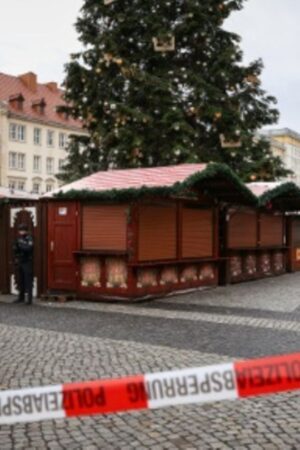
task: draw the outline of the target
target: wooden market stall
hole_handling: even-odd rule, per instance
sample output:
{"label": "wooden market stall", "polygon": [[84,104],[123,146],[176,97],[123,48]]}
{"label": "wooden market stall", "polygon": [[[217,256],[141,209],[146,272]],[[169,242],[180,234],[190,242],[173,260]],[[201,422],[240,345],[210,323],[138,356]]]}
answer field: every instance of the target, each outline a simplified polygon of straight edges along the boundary
{"label": "wooden market stall", "polygon": [[139,298],[204,286],[214,286],[218,284],[221,260],[219,252],[219,205],[238,204],[248,206],[256,203],[256,199],[250,191],[226,166],[214,164],[187,164],[177,166],[100,172],[68,185],[49,195],[44,199],[48,223],[47,274],[46,293],[72,292],[81,298]]}
{"label": "wooden market stall", "polygon": [[271,208],[280,211],[284,211],[285,215],[286,231],[286,244],[287,246],[286,261],[287,270],[292,272],[300,270],[300,222],[299,218],[300,204],[300,189],[294,182],[287,182],[274,186],[270,186],[268,190],[266,190],[260,198],[260,202],[261,206],[268,206],[269,210]]}
{"label": "wooden market stall", "polygon": [[289,246],[288,261],[288,270],[292,272],[299,271],[300,269],[300,216],[298,212],[295,212],[287,217],[287,237]]}
{"label": "wooden market stall", "polygon": [[37,196],[32,194],[21,191],[13,191],[7,188],[0,187],[0,249],[1,259],[0,282],[0,294],[17,294],[18,284],[12,249],[13,243],[17,236],[18,225],[21,223],[26,223],[35,240],[34,263],[34,295],[36,296],[42,291],[42,261],[41,222],[41,212]]}
{"label": "wooden market stall", "polygon": [[288,270],[290,257],[290,245],[288,236],[286,212],[295,207],[300,207],[300,192],[294,183],[262,183],[250,183],[248,186],[258,199],[258,206],[254,208],[230,208],[226,210],[226,218],[223,217],[224,236],[223,255],[229,258],[227,277],[227,281],[233,283],[270,276],[280,275]]}

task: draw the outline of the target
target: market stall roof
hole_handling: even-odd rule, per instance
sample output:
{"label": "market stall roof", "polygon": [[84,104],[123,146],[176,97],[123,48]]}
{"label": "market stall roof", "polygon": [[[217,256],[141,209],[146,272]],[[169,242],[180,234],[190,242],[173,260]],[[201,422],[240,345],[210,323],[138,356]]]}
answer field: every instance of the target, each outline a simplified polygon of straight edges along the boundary
{"label": "market stall roof", "polygon": [[259,206],[264,207],[268,207],[271,209],[275,209],[283,211],[296,211],[300,210],[300,188],[293,182],[274,182],[266,183],[260,182],[262,183],[252,183],[248,184],[249,189],[258,197]]}
{"label": "market stall roof", "polygon": [[24,191],[16,190],[5,187],[0,186],[0,201],[9,200],[23,200],[21,199],[28,200],[38,200],[39,196],[35,194],[29,193]]}
{"label": "market stall roof", "polygon": [[147,195],[164,196],[179,195],[183,193],[200,192],[211,196],[225,202],[255,204],[258,200],[239,178],[225,165],[211,163],[209,164],[185,164],[174,166],[106,171],[96,173],[64,186],[45,195],[46,198],[91,199],[107,201],[118,200],[129,200]]}
{"label": "market stall roof", "polygon": [[253,194],[259,197],[265,193],[267,191],[273,190],[275,188],[282,185],[283,183],[279,181],[277,182],[255,182],[247,183],[247,187],[253,192]]}

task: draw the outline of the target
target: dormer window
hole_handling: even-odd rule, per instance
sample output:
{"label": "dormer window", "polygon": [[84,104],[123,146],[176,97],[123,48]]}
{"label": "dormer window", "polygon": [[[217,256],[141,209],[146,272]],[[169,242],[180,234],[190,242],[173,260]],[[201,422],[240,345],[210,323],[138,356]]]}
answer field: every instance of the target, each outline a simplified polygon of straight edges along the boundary
{"label": "dormer window", "polygon": [[62,118],[65,120],[68,120],[69,118],[70,112],[70,108],[68,106],[64,105],[57,105],[55,109],[57,114]]}
{"label": "dormer window", "polygon": [[36,113],[40,114],[44,114],[46,105],[45,99],[43,98],[41,99],[39,99],[32,102],[32,107]]}
{"label": "dormer window", "polygon": [[23,104],[25,99],[21,93],[17,94],[16,94],[9,97],[9,103],[14,109],[21,110],[23,109]]}

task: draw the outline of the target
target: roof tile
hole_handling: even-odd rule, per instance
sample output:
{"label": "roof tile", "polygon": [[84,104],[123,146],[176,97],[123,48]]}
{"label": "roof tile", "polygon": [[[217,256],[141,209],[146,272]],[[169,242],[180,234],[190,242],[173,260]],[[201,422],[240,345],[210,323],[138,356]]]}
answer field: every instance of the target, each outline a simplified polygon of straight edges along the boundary
{"label": "roof tile", "polygon": [[[82,129],[82,124],[80,121],[69,118],[69,120],[56,112],[56,107],[60,105],[66,105],[66,104],[62,97],[63,93],[62,89],[54,89],[54,84],[45,84],[37,83],[35,91],[29,89],[20,77],[5,74],[0,72],[0,101],[7,102],[8,109],[15,117],[19,117],[20,119],[35,120],[49,124],[51,124],[79,130]],[[9,103],[11,97],[21,94],[24,98],[23,109],[19,110]],[[40,114],[37,109],[32,108],[32,103],[45,98],[46,105],[44,114]]]}
{"label": "roof tile", "polygon": [[177,182],[182,182],[189,176],[199,171],[203,171],[207,166],[206,164],[183,164],[181,165],[149,168],[131,169],[121,170],[101,171],[64,186],[57,190],[45,195],[46,196],[51,196],[58,192],[67,192],[71,190],[81,190],[102,191],[106,191],[114,189],[121,190],[123,189],[147,187],[168,187],[172,186]]}

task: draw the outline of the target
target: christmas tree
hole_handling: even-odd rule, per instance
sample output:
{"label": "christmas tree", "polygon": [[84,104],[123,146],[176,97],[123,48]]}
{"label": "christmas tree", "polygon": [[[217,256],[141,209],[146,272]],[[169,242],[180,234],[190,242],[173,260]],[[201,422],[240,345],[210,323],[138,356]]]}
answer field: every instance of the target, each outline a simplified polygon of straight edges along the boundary
{"label": "christmas tree", "polygon": [[274,179],[287,174],[279,158],[273,157],[268,143],[256,136],[256,131],[263,126],[276,123],[279,114],[274,105],[276,100],[261,88],[260,77],[263,64],[259,59],[246,66],[242,64],[242,52],[239,45],[240,37],[223,29],[224,22],[232,12],[242,8],[243,0],[85,0],[76,27],[83,49],[80,53],[74,54],[66,67],[65,94],[73,116],[82,120],[90,134],[90,140],[80,147],[73,139],[69,151],[69,161],[60,177],[67,181],[81,175],[110,168],[144,167],[192,162],[220,162],[228,164],[244,179]]}

